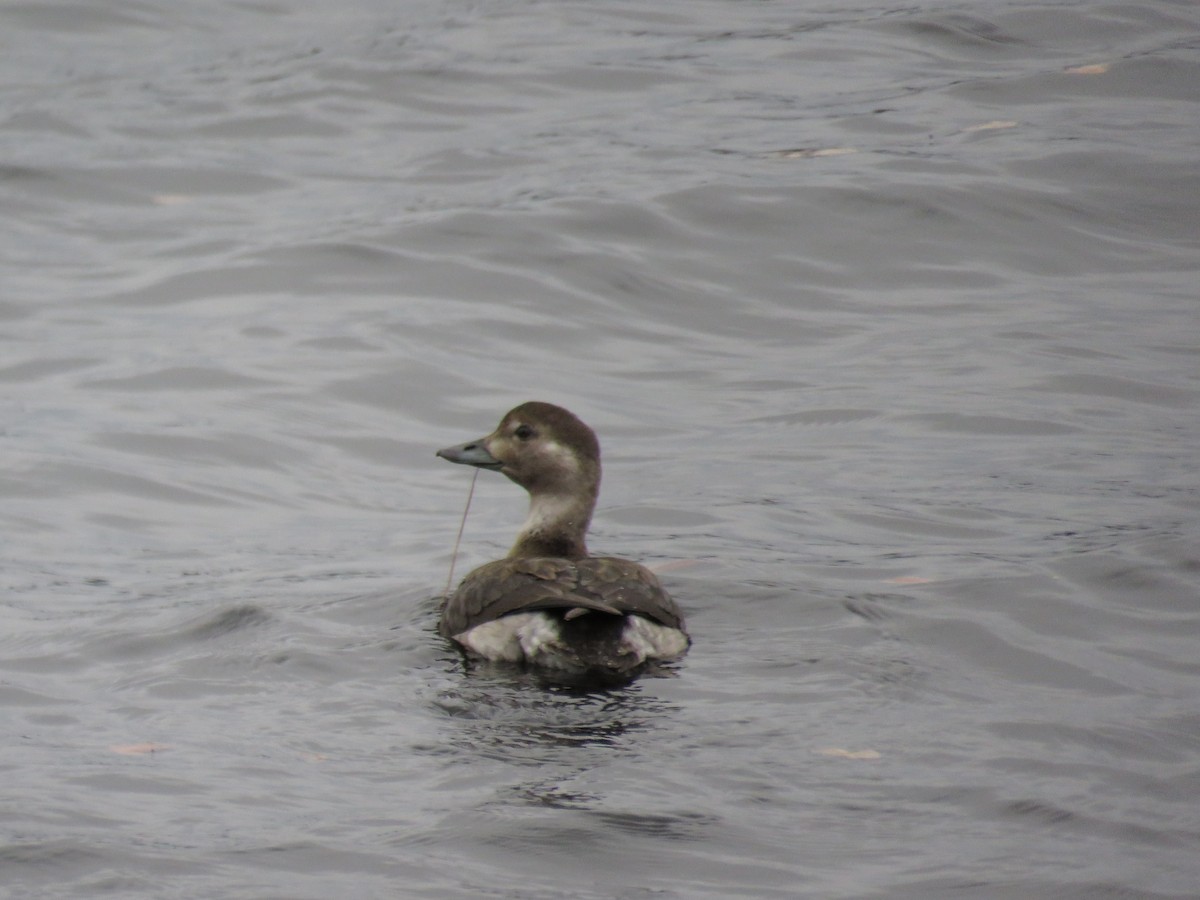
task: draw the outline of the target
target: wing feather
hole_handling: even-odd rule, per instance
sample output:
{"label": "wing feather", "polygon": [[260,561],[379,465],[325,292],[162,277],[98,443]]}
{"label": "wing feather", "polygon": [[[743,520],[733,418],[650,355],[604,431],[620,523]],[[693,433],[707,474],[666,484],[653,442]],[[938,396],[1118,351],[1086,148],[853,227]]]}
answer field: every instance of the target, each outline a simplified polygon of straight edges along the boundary
{"label": "wing feather", "polygon": [[636,563],[611,557],[589,557],[576,560],[560,558],[529,558],[505,559],[486,564],[469,573],[445,602],[439,629],[442,634],[451,637],[476,626],[513,613],[554,609],[582,609],[613,615],[637,614],[669,627],[683,628],[683,616],[652,572]]}

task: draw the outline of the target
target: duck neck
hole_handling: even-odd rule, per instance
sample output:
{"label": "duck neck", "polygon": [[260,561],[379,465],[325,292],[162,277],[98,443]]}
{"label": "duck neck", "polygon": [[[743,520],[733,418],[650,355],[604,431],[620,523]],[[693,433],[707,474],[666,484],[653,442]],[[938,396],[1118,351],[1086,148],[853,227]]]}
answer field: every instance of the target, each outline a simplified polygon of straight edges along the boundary
{"label": "duck neck", "polygon": [[585,538],[595,502],[595,495],[582,497],[558,495],[534,494],[531,498],[528,517],[518,535],[516,542],[508,554],[509,558],[543,557],[582,558],[588,556]]}

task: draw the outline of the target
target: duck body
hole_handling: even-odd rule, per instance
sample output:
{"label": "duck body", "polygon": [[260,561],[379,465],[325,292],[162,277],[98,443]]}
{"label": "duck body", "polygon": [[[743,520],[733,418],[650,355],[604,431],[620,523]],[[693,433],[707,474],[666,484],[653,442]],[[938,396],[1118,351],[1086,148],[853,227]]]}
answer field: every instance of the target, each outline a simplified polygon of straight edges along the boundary
{"label": "duck body", "polygon": [[585,538],[598,493],[600,477],[599,446],[592,430],[565,409],[548,403],[528,402],[509,412],[490,436],[438,451],[438,456],[453,462],[499,471],[530,492],[530,513],[508,556],[471,571],[444,602],[438,631],[475,657],[579,674],[617,676],[634,673],[649,662],[680,657],[690,644],[681,611],[652,572],[632,560],[588,555]]}

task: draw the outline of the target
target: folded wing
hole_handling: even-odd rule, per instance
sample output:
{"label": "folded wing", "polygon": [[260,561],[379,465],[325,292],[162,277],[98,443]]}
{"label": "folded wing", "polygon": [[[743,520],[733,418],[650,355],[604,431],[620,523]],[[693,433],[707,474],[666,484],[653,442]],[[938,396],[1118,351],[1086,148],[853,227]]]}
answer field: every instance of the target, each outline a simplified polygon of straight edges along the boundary
{"label": "folded wing", "polygon": [[[588,611],[620,616],[635,614],[672,628],[683,628],[683,615],[651,571],[636,563],[611,557],[588,557],[583,559],[539,558],[504,559],[484,565],[469,574],[446,601],[439,629],[443,635],[452,637],[476,626],[513,613],[541,610]],[[564,613],[575,617],[583,612]]]}

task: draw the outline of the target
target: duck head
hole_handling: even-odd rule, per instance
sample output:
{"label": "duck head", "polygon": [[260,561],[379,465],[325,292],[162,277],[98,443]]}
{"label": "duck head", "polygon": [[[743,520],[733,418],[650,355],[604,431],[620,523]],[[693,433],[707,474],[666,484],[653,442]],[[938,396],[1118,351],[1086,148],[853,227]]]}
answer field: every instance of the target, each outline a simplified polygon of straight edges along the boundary
{"label": "duck head", "polygon": [[576,557],[587,556],[584,538],[597,499],[601,474],[599,445],[593,430],[566,409],[552,404],[532,400],[509,411],[490,435],[436,452],[438,457],[457,463],[498,471],[530,492],[530,514],[509,556],[557,556]]}

